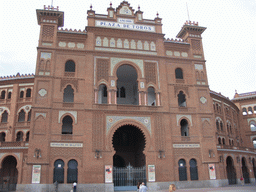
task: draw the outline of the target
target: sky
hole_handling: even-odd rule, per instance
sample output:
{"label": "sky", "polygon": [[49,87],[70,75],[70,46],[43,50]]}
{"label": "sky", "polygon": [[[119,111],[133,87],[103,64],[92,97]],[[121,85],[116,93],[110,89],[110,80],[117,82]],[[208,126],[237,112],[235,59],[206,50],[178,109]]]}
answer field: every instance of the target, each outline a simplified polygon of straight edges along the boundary
{"label": "sky", "polygon": [[[130,5],[137,11],[139,5],[145,19],[155,19],[157,11],[162,19],[164,38],[175,38],[186,20],[196,21],[200,26],[207,27],[206,31],[202,34],[204,51],[209,85],[210,89],[232,99],[236,89],[238,93],[252,92],[256,91],[256,34],[255,30],[256,16],[256,0],[171,0],[167,1],[161,0],[157,1],[149,0],[129,0]],[[0,2],[0,76],[15,75],[19,72],[21,74],[34,73],[36,62],[39,33],[40,28],[37,23],[36,9],[43,9],[43,5],[51,5],[52,0],[6,0]],[[59,6],[60,11],[64,11],[64,28],[80,29],[84,30],[87,25],[87,10],[89,10],[91,3],[96,14],[107,14],[107,9],[111,1],[101,0],[53,0],[53,6]],[[123,0],[111,0],[113,8],[117,8]]]}

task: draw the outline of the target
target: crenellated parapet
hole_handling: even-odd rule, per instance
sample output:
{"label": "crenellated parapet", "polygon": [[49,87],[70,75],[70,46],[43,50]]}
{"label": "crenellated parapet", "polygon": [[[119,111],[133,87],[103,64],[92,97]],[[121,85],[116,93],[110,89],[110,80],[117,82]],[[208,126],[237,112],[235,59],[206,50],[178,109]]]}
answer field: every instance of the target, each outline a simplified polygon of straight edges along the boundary
{"label": "crenellated parapet", "polygon": [[0,76],[0,81],[7,80],[21,79],[28,78],[34,78],[34,74],[23,74],[17,73],[16,75],[4,76]]}
{"label": "crenellated parapet", "polygon": [[72,33],[85,34],[86,34],[86,31],[84,30],[78,29],[80,30],[74,29],[69,29],[65,28],[64,30],[64,28],[60,28],[59,30],[58,28],[58,32],[63,32]]}

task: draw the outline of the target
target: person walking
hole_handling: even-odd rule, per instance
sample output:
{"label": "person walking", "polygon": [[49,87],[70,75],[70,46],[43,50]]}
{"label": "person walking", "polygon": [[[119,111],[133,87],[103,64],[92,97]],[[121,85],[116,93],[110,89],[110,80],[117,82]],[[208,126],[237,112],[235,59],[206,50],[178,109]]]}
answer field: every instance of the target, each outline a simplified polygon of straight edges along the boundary
{"label": "person walking", "polygon": [[146,192],[147,191],[147,187],[146,187],[144,182],[142,182],[140,186],[140,188],[139,192]]}
{"label": "person walking", "polygon": [[172,183],[169,187],[169,192],[172,192],[176,190],[176,186],[173,184]]}
{"label": "person walking", "polygon": [[76,192],[76,188],[77,186],[76,180],[73,184],[73,192]]}
{"label": "person walking", "polygon": [[140,187],[141,183],[142,182],[138,182],[137,187],[137,192],[139,192]]}
{"label": "person walking", "polygon": [[244,185],[244,180],[243,176],[241,176],[240,181],[241,181],[241,185]]}

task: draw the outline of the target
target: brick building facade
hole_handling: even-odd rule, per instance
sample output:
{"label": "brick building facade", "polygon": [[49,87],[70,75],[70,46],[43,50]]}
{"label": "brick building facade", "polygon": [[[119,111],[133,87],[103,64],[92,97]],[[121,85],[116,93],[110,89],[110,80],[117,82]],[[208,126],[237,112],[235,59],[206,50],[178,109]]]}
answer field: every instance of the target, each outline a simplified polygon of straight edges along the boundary
{"label": "brick building facade", "polygon": [[[0,160],[1,164],[0,179],[0,187],[3,191],[14,189],[18,191],[52,191],[54,187],[53,182],[58,181],[60,191],[69,191],[73,182],[77,180],[79,191],[112,191],[123,188],[133,188],[137,181],[144,180],[151,191],[166,189],[170,183],[175,183],[179,188],[192,187],[220,186],[238,183],[241,176],[245,177],[245,182],[254,182],[256,174],[256,115],[256,93],[236,94],[232,101],[218,93],[209,90],[201,34],[207,29],[194,22],[185,22],[177,36],[180,40],[166,39],[162,33],[162,21],[158,16],[153,20],[144,19],[140,8],[136,11],[124,0],[115,10],[110,4],[107,15],[96,14],[92,8],[87,12],[88,25],[85,31],[61,29],[64,25],[64,12],[51,7],[36,10],[40,31],[35,75],[19,75],[0,78],[0,140]],[[120,172],[128,169],[140,174],[140,178],[135,175],[126,176]],[[125,182],[121,182],[117,173],[120,173]]]}

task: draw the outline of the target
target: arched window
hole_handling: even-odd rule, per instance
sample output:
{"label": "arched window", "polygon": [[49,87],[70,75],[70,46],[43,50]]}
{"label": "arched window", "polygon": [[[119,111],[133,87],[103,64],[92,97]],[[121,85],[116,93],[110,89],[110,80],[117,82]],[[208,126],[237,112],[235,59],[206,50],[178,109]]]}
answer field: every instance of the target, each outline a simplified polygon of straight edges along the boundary
{"label": "arched window", "polygon": [[63,98],[63,102],[70,102],[70,103],[74,102],[74,91],[71,86],[72,85],[68,85],[64,90]]}
{"label": "arched window", "polygon": [[1,132],[0,135],[0,142],[5,142],[5,138],[6,136],[5,132]]}
{"label": "arched window", "polygon": [[28,142],[29,140],[29,138],[30,132],[28,131],[26,134],[26,140],[24,140]]}
{"label": "arched window", "polygon": [[184,91],[180,91],[178,95],[178,103],[179,107],[186,107],[186,97],[184,93],[182,92]]}
{"label": "arched window", "polygon": [[245,115],[247,115],[247,109],[245,108],[242,109],[242,114]]}
{"label": "arched window", "polygon": [[8,122],[8,112],[6,111],[5,110],[3,114],[2,112],[1,123],[5,123]]}
{"label": "arched window", "polygon": [[65,65],[65,72],[75,72],[75,65],[74,61],[70,60],[66,62]]}
{"label": "arched window", "polygon": [[12,91],[8,92],[8,99],[11,99],[12,92],[10,92]]}
{"label": "arched window", "polygon": [[179,169],[179,180],[182,181],[186,181],[187,180],[187,176],[186,163],[184,159],[180,159],[178,163]]}
{"label": "arched window", "polygon": [[64,117],[62,121],[62,134],[72,134],[73,125],[72,125],[73,123],[73,119],[71,117],[67,115],[67,116]]}
{"label": "arched window", "polygon": [[181,68],[177,68],[176,70],[175,68],[175,75],[176,79],[183,79],[183,72]]}
{"label": "arched window", "polygon": [[156,101],[155,90],[153,87],[149,87],[148,90],[148,105],[151,106],[155,106],[156,105]]}
{"label": "arched window", "polygon": [[16,140],[17,141],[23,141],[23,133],[24,132],[20,131],[17,133]]}
{"label": "arched window", "polygon": [[191,159],[189,163],[190,165],[190,176],[191,180],[198,180],[198,174],[197,163],[195,159]]}
{"label": "arched window", "polygon": [[20,91],[20,98],[23,98],[24,96],[24,91]]}
{"label": "arched window", "polygon": [[253,144],[255,150],[256,148],[256,137],[254,140],[253,138]]}
{"label": "arched window", "polygon": [[223,122],[221,120],[220,124],[220,128],[222,132],[223,130]]}
{"label": "arched window", "polygon": [[102,84],[99,86],[98,99],[98,103],[101,104],[106,104],[107,102],[107,89],[106,85]]}
{"label": "arched window", "polygon": [[250,123],[250,127],[251,131],[256,131],[256,125],[255,121],[251,121]]}
{"label": "arched window", "polygon": [[28,113],[28,117],[27,121],[30,122],[31,120],[31,109]]}
{"label": "arched window", "polygon": [[25,120],[25,111],[22,109],[19,113],[18,118],[18,122],[24,122]]}
{"label": "arched window", "polygon": [[253,112],[252,107],[248,107],[248,114],[253,114]]}
{"label": "arched window", "polygon": [[67,174],[68,172],[67,179],[67,183],[72,183],[77,182],[77,176],[78,170],[77,168],[78,164],[76,160],[70,160],[68,163],[68,170]]}
{"label": "arched window", "polygon": [[0,99],[5,99],[6,91],[4,89],[1,93]]}
{"label": "arched window", "polygon": [[64,183],[64,161],[60,159],[59,159],[55,161],[54,164],[54,172],[53,183],[57,181],[59,183]]}
{"label": "arched window", "polygon": [[183,119],[182,119],[180,123],[181,129],[181,136],[189,136],[189,131],[188,124],[187,120]]}
{"label": "arched window", "polygon": [[218,131],[219,129],[219,123],[216,119],[216,127]]}
{"label": "arched window", "polygon": [[31,89],[29,87],[26,91],[26,97],[31,97]]}
{"label": "arched window", "polygon": [[218,140],[218,144],[221,144],[221,138],[219,136]]}
{"label": "arched window", "polygon": [[225,145],[225,138],[222,138],[222,144]]}

